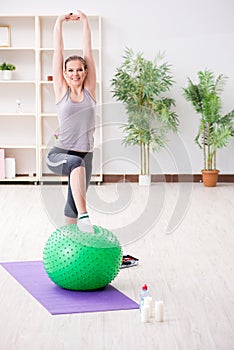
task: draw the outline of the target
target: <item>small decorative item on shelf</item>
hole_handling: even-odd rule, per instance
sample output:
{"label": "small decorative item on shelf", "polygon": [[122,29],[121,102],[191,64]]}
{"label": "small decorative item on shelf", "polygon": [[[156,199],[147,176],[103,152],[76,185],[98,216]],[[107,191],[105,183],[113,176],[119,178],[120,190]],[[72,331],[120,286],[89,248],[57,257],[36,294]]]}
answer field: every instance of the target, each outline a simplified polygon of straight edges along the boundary
{"label": "small decorative item on shelf", "polygon": [[12,71],[16,70],[16,67],[12,64],[4,62],[0,65],[0,71],[2,71],[2,79],[5,80],[11,80],[12,78]]}
{"label": "small decorative item on shelf", "polygon": [[10,179],[15,178],[16,174],[16,163],[15,158],[8,156],[10,157],[5,158],[5,178],[6,178]]}
{"label": "small decorative item on shelf", "polygon": [[5,177],[5,151],[4,149],[0,149],[0,179],[4,179]]}
{"label": "small decorative item on shelf", "polygon": [[16,99],[16,109],[17,113],[22,113],[22,104],[20,100],[18,99]]}
{"label": "small decorative item on shelf", "polygon": [[53,81],[53,76],[52,75],[48,75],[47,77],[47,81]]}
{"label": "small decorative item on shelf", "polygon": [[8,25],[0,25],[0,47],[10,47],[11,42],[10,37],[10,26]]}

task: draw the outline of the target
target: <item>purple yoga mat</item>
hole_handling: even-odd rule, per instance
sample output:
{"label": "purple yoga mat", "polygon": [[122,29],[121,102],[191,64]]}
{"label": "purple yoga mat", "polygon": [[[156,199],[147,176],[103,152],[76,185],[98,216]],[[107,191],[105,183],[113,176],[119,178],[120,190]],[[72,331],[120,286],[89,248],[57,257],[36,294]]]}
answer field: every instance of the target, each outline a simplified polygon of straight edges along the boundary
{"label": "purple yoga mat", "polygon": [[5,262],[0,264],[42,305],[53,315],[63,314],[94,312],[117,310],[137,309],[139,307],[137,303],[122,293],[112,286],[108,285],[102,289],[91,291],[74,291],[62,289],[53,283],[46,274],[42,261],[25,261],[21,262]]}

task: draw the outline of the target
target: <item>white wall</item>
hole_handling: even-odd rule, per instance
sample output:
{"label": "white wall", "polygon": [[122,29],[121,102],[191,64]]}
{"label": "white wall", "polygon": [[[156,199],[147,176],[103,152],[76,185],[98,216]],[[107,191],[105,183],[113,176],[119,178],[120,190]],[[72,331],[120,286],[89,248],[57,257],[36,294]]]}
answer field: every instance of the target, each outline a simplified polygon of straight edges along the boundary
{"label": "white wall", "polygon": [[[138,173],[138,147],[125,147],[121,144],[122,136],[121,123],[125,122],[126,117],[122,109],[112,98],[110,83],[116,68],[120,64],[125,47],[130,47],[137,51],[144,52],[146,58],[152,59],[158,51],[165,51],[167,60],[172,66],[172,70],[176,82],[172,90],[172,95],[176,100],[176,110],[180,118],[180,130],[178,136],[171,135],[167,150],[163,150],[152,157],[152,173],[162,172],[167,173],[199,173],[202,167],[202,153],[193,142],[197,130],[198,118],[191,107],[184,99],[182,95],[182,87],[186,86],[188,77],[195,78],[197,71],[207,68],[214,71],[217,75],[221,73],[229,77],[223,95],[223,113],[227,112],[234,108],[233,94],[234,90],[234,28],[233,24],[234,0],[228,0],[217,1],[211,0],[157,0],[133,1],[119,0],[115,2],[105,0],[93,1],[89,0],[71,1],[60,0],[56,1],[41,0],[35,2],[27,0],[0,0],[1,14],[57,14],[74,11],[77,7],[88,14],[98,14],[102,16],[103,22],[103,66],[104,128],[104,173]],[[217,159],[219,168],[223,174],[234,173],[234,138],[226,149],[219,151]]]}

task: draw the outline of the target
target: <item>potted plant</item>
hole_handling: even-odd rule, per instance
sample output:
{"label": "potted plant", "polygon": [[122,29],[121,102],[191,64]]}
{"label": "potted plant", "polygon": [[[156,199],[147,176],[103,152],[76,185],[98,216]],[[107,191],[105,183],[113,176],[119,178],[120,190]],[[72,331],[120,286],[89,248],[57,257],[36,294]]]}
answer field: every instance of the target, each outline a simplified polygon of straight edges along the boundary
{"label": "potted plant", "polygon": [[2,72],[2,79],[5,80],[11,80],[12,76],[12,71],[13,71],[17,68],[14,65],[9,63],[4,62],[0,65],[0,69]]}
{"label": "potted plant", "polygon": [[126,48],[123,58],[123,62],[116,72],[111,82],[113,89],[113,96],[124,104],[128,117],[127,123],[123,125],[124,135],[123,143],[126,145],[139,145],[140,149],[140,167],[139,184],[150,184],[150,150],[155,151],[166,145],[167,139],[166,135],[170,131],[177,131],[178,125],[178,115],[170,109],[175,105],[175,100],[165,95],[170,89],[173,83],[169,65],[165,62],[159,63],[164,57],[162,54],[158,53],[153,61],[148,60],[144,58],[142,53],[135,53],[132,49]]}
{"label": "potted plant", "polygon": [[233,122],[234,114],[234,110],[225,115],[222,115],[222,103],[220,95],[223,90],[224,83],[226,78],[222,74],[216,77],[215,77],[213,72],[206,69],[206,70],[198,72],[198,83],[194,84],[190,78],[188,78],[188,86],[183,89],[185,99],[190,102],[191,102],[195,110],[200,116],[200,122],[197,135],[196,136],[195,141],[202,150],[203,152],[203,161],[204,163],[202,173],[202,177],[204,185],[210,187],[216,186],[219,170],[216,169],[216,158],[217,150],[227,146],[230,139],[234,134]]}

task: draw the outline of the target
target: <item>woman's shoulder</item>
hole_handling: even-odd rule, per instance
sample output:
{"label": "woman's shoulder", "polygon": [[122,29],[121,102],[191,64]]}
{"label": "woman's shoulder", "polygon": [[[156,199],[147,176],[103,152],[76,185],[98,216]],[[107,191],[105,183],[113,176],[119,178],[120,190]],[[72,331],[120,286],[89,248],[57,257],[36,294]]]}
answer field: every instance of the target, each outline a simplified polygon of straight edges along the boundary
{"label": "woman's shoulder", "polygon": [[60,99],[60,100],[56,102],[56,104],[57,106],[63,102],[66,101],[69,96],[70,93],[69,88],[69,86],[66,91]]}
{"label": "woman's shoulder", "polygon": [[84,93],[88,96],[96,103],[97,103],[96,99],[94,97],[91,93],[87,88],[88,87],[84,87],[83,92],[84,90]]}

